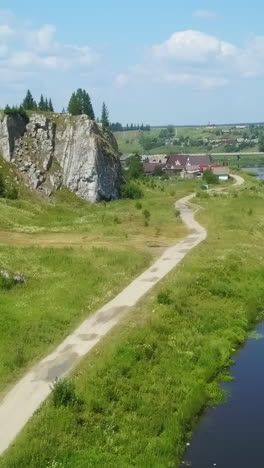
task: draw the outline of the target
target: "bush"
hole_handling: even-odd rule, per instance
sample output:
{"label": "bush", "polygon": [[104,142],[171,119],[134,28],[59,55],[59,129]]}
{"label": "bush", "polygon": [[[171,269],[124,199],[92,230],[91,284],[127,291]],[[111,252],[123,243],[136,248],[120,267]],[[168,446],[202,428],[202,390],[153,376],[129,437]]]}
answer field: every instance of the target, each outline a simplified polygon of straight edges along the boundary
{"label": "bush", "polygon": [[0,171],[0,198],[6,198],[11,199],[13,200],[18,198],[18,191],[16,187],[12,185],[7,185],[4,179],[4,177],[2,173]]}
{"label": "bush", "polygon": [[4,110],[4,113],[7,115],[19,115],[25,119],[27,121],[29,120],[25,110],[22,106],[18,107],[12,106],[14,107],[11,107],[7,105]]}
{"label": "bush", "polygon": [[212,169],[208,168],[210,169],[206,169],[203,174],[203,180],[204,180],[209,184],[218,184],[219,182],[219,180],[217,176],[213,173]]}
{"label": "bush", "polygon": [[150,216],[151,216],[150,212],[146,209],[143,211],[143,215],[146,220],[149,220]]}
{"label": "bush", "polygon": [[18,191],[16,187],[14,186],[9,186],[11,187],[7,187],[5,191],[5,197],[11,200],[14,200],[18,198]]}
{"label": "bush", "polygon": [[82,402],[77,396],[75,390],[75,386],[72,380],[62,379],[57,379],[52,386],[52,397],[53,405],[56,407],[64,406],[65,407],[74,406],[78,406],[82,404]]}
{"label": "bush", "polygon": [[5,182],[2,174],[0,172],[0,197],[4,197],[5,195]]}
{"label": "bush", "polygon": [[141,189],[135,184],[132,182],[130,182],[121,186],[121,198],[130,199],[139,199],[143,197],[143,193]]}
{"label": "bush", "polygon": [[173,303],[173,301],[168,290],[160,291],[157,297],[157,300],[159,304],[165,305],[169,305]]}
{"label": "bush", "polygon": [[142,208],[142,204],[140,202],[136,202],[135,207],[137,208],[135,209],[141,210]]}
{"label": "bush", "polygon": [[119,216],[115,216],[113,219],[114,224],[121,224],[121,222],[119,218],[117,217]]}
{"label": "bush", "polygon": [[5,290],[9,290],[15,286],[15,281],[12,277],[8,278],[4,276],[0,275],[0,291],[1,289]]}

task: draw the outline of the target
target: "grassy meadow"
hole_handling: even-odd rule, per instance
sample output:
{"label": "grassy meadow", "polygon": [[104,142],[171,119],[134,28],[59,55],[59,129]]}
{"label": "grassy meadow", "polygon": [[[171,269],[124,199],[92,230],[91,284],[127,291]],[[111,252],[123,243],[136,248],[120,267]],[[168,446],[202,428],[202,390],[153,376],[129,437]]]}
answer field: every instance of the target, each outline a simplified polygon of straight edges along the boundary
{"label": "grassy meadow", "polygon": [[199,415],[207,406],[216,404],[224,399],[217,382],[227,379],[231,356],[243,343],[250,329],[264,317],[263,308],[264,295],[263,286],[264,273],[263,252],[264,230],[264,184],[246,175],[247,183],[240,188],[229,188],[228,194],[213,194],[200,193],[194,201],[202,207],[196,218],[208,229],[208,239],[189,254],[179,266],[149,294],[121,324],[82,361],[72,376],[78,404],[54,404],[53,398],[49,399],[35,415],[10,449],[0,461],[0,468],[98,468],[105,467],[175,468],[179,466],[184,449]]}
{"label": "grassy meadow", "polygon": [[[229,127],[205,127],[175,127],[175,137],[176,137],[182,140],[183,146],[178,143],[174,145],[164,146],[159,146],[157,145],[151,149],[144,149],[141,139],[142,133],[140,130],[136,130],[117,132],[114,133],[118,143],[120,151],[124,153],[153,154],[165,154],[186,153],[190,154],[195,153],[211,153],[226,152],[226,147],[225,145],[214,148],[210,148],[201,140],[206,139],[210,140],[220,138],[244,138],[259,137],[263,135],[263,126],[251,128],[239,129],[232,127],[229,128],[230,133],[226,135],[221,133]],[[146,138],[157,138],[164,127],[153,128],[149,131],[144,131],[143,134]],[[239,150],[242,154],[246,154],[248,152],[259,152],[259,145],[256,144]]]}
{"label": "grassy meadow", "polygon": [[[199,182],[147,180],[140,184],[145,196],[140,200],[120,200],[109,203],[91,204],[79,199],[74,195],[65,190],[58,192],[51,199],[45,199],[22,187],[17,200],[0,199],[0,269],[13,273],[20,272],[27,278],[26,284],[10,286],[0,283],[0,393],[5,393],[10,385],[33,363],[49,352],[85,318],[111,299],[139,273],[145,269],[162,250],[184,236],[187,230],[175,214],[174,203],[176,199],[193,190]],[[6,176],[14,179],[16,175],[8,164],[1,162],[2,169]],[[147,223],[144,214],[145,210],[150,214]]]}

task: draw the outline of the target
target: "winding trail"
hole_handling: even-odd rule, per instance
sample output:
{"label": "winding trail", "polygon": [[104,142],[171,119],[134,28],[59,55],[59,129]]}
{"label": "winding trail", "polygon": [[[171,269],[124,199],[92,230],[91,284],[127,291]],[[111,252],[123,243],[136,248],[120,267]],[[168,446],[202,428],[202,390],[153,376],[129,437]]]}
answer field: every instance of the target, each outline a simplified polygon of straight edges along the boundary
{"label": "winding trail", "polygon": [[[206,239],[207,231],[193,218],[200,207],[194,205],[195,211],[190,206],[190,201],[196,194],[192,194],[177,201],[174,206],[180,211],[182,220],[191,231],[187,237],[176,245],[167,249],[155,263],[138,277],[134,281],[112,300],[85,321],[58,346],[56,350],[38,363],[9,391],[0,404],[0,455],[4,452],[14,440],[29,419],[51,392],[50,386],[55,379],[66,376],[79,361],[84,356],[97,344],[146,293],[180,263],[189,251]],[[241,185],[245,181],[242,177],[233,175],[236,185]]]}

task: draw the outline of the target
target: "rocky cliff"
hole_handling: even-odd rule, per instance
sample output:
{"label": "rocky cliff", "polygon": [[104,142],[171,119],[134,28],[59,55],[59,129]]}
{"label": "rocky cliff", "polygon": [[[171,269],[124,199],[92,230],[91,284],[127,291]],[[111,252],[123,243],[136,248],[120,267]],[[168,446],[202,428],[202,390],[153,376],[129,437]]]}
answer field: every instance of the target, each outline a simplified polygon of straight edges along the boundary
{"label": "rocky cliff", "polygon": [[15,164],[24,176],[27,185],[48,195],[63,185],[80,197],[93,202],[104,200],[118,199],[121,172],[117,144],[111,133],[103,134],[99,126],[85,115],[73,116],[66,114],[54,114],[49,118],[43,115],[37,114],[32,115],[27,122],[19,115],[2,115],[0,117],[0,152],[6,160]]}

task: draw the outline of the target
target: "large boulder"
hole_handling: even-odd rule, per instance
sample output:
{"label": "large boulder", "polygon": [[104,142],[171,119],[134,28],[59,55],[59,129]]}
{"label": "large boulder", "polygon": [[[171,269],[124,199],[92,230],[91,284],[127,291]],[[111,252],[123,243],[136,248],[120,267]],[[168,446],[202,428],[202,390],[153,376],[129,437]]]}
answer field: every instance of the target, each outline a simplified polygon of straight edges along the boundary
{"label": "large boulder", "polygon": [[0,150],[6,160],[14,162],[22,173],[28,185],[35,189],[48,194],[60,188],[62,184],[82,198],[94,202],[102,200],[108,200],[117,199],[119,195],[119,188],[121,177],[121,168],[116,140],[111,132],[103,133],[100,127],[86,115],[74,116],[67,114],[53,114],[52,119],[40,114],[33,114],[27,124],[20,115],[2,116],[0,120]]}

